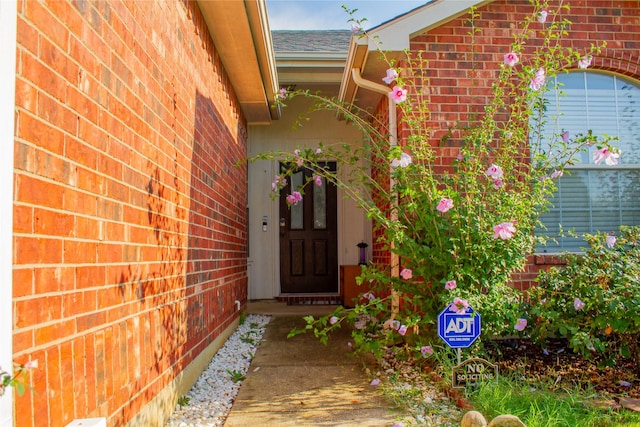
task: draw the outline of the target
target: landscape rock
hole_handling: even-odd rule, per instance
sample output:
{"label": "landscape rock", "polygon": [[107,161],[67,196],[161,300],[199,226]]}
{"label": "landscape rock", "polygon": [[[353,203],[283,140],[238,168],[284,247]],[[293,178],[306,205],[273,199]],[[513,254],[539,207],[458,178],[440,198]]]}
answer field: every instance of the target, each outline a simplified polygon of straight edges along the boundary
{"label": "landscape rock", "polygon": [[527,427],[517,416],[511,415],[500,415],[492,420],[487,427]]}
{"label": "landscape rock", "polygon": [[463,417],[461,423],[461,427],[487,427],[487,423],[485,418],[480,412],[476,411],[468,411]]}
{"label": "landscape rock", "polygon": [[638,399],[627,397],[621,397],[619,400],[620,405],[625,408],[633,411],[640,412],[640,400]]}

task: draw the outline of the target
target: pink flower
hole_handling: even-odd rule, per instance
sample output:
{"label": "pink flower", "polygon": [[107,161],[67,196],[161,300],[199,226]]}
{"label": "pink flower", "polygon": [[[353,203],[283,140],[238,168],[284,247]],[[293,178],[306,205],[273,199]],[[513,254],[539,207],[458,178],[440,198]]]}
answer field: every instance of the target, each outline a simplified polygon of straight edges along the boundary
{"label": "pink flower", "polygon": [[318,148],[315,150],[315,154],[318,155],[322,153],[322,149],[321,148]]}
{"label": "pink flower", "polygon": [[617,241],[617,239],[615,236],[611,235],[607,235],[605,241],[606,239],[606,244],[609,249],[613,248]]}
{"label": "pink flower", "polygon": [[456,288],[457,286],[457,282],[454,280],[450,280],[445,283],[445,289],[448,290],[452,290]]}
{"label": "pink flower", "polygon": [[294,192],[286,197],[286,200],[289,205],[295,205],[301,201],[302,201],[302,196],[300,192],[296,191],[294,191]]}
{"label": "pink flower", "polygon": [[569,131],[564,131],[561,136],[562,141],[566,143],[569,139]]}
{"label": "pink flower", "polygon": [[548,13],[546,10],[540,10],[537,15],[537,19],[539,23],[545,23],[547,19]]}
{"label": "pink flower", "polygon": [[464,300],[458,297],[457,297],[455,298],[454,298],[453,302],[450,306],[449,310],[454,312],[458,314],[464,314],[466,313],[468,308],[469,308],[469,304],[467,300]]}
{"label": "pink flower", "polygon": [[334,316],[332,316],[331,318],[330,316],[329,323],[332,325],[336,324],[338,321],[339,320],[338,317]]}
{"label": "pink flower", "polygon": [[434,352],[431,346],[422,346],[420,350],[423,356],[423,357],[427,357],[427,354],[433,354]]}
{"label": "pink flower", "polygon": [[398,320],[395,319],[391,321],[391,325],[392,329],[396,330],[396,331],[400,328],[401,324],[399,320]]}
{"label": "pink flower", "polygon": [[493,181],[493,185],[494,189],[498,189],[504,185],[504,183],[501,179],[497,179]]}
{"label": "pink flower", "polygon": [[377,379],[372,380],[370,383],[370,385],[374,386],[378,386],[380,384],[380,380],[376,378]]}
{"label": "pink flower", "polygon": [[494,180],[498,180],[502,178],[503,174],[503,171],[500,166],[493,164],[485,171],[486,175],[490,177]]}
{"label": "pink flower", "polygon": [[24,368],[27,369],[34,369],[38,368],[38,360],[36,359],[34,360],[32,360],[25,363]]}
{"label": "pink flower", "polygon": [[592,57],[588,55],[583,57],[578,61],[578,68],[582,69],[586,69],[587,68],[591,65],[592,61]]}
{"label": "pink flower", "polygon": [[276,176],[274,181],[272,183],[272,190],[275,191],[287,185],[286,179],[283,178],[279,176]]}
{"label": "pink flower", "polygon": [[400,103],[406,100],[407,96],[407,90],[402,88],[398,86],[394,86],[391,92],[389,92],[389,95],[396,104]]}
{"label": "pink flower", "polygon": [[507,66],[512,67],[518,63],[519,62],[519,58],[517,54],[513,52],[510,52],[504,55],[504,62]]}
{"label": "pink flower", "polygon": [[523,318],[518,318],[520,319],[517,319],[514,329],[521,332],[526,328],[527,324],[527,320]]}
{"label": "pink flower", "polygon": [[436,210],[442,213],[445,213],[453,207],[453,201],[450,199],[446,198],[442,198],[437,206]]}
{"label": "pink flower", "polygon": [[313,180],[316,186],[322,186],[322,177],[319,175],[314,175],[313,178]]}
{"label": "pink flower", "polygon": [[585,303],[579,298],[575,298],[574,302],[573,304],[576,311],[578,311],[584,308],[585,307]]}
{"label": "pink flower", "polygon": [[366,299],[371,300],[375,299],[375,295],[373,293],[369,292],[366,293],[361,296]]}
{"label": "pink flower", "polygon": [[404,280],[408,280],[412,278],[412,270],[410,269],[405,268],[400,272],[400,275]]}
{"label": "pink flower", "polygon": [[531,80],[529,87],[533,90],[536,91],[540,90],[545,83],[546,77],[544,68],[539,68],[535,75]]}
{"label": "pink flower", "polygon": [[382,78],[382,79],[386,84],[390,84],[395,80],[396,80],[398,76],[398,72],[394,69],[390,68],[386,70],[386,77]]}
{"label": "pink flower", "polygon": [[352,23],[351,26],[350,30],[352,34],[357,34],[361,32],[362,31],[362,27],[358,24],[356,23]]}
{"label": "pink flower", "polygon": [[403,325],[401,325],[398,329],[398,333],[403,336],[406,334],[407,330],[407,326]]}
{"label": "pink flower", "polygon": [[287,89],[285,88],[281,88],[277,96],[282,99],[286,98],[287,96]]}
{"label": "pink flower", "polygon": [[302,158],[298,158],[296,161],[297,166],[300,167],[303,165],[304,161],[304,159]]}
{"label": "pink flower", "polygon": [[556,179],[561,177],[563,176],[563,172],[562,170],[558,171],[559,170],[554,170],[554,172],[552,172],[550,176],[551,176],[552,179]]}
{"label": "pink flower", "polygon": [[604,160],[606,164],[610,166],[618,164],[620,155],[617,153],[605,147],[596,151],[593,156],[593,160],[595,164],[600,164]]}
{"label": "pink flower", "polygon": [[494,234],[492,238],[500,238],[503,240],[511,239],[516,231],[515,225],[515,221],[510,222],[504,222],[497,225],[493,227]]}
{"label": "pink flower", "polygon": [[395,168],[400,167],[406,167],[412,163],[412,159],[410,155],[405,153],[402,153],[400,159],[393,159],[391,162],[391,166]]}

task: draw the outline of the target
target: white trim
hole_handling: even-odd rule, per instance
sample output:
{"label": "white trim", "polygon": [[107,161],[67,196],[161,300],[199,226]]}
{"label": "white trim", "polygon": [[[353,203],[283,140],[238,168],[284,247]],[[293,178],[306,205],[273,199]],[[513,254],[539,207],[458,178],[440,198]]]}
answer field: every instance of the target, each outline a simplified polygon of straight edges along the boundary
{"label": "white trim", "polygon": [[[13,224],[12,215],[13,199],[14,143],[16,52],[16,34],[17,4],[16,0],[1,0],[0,5],[0,59],[0,81],[6,82],[0,85],[0,143],[3,148],[0,167],[0,284],[0,349],[0,365],[5,370],[9,371],[12,366],[12,265],[12,230]],[[12,390],[6,390],[5,394],[0,399],[0,426],[13,426],[13,395]]]}
{"label": "white trim", "polygon": [[353,39],[360,44],[369,44],[369,51],[375,51],[379,48],[385,51],[402,51],[409,48],[410,39],[415,36],[432,28],[440,26],[444,23],[468,12],[469,8],[479,6],[492,0],[436,0],[380,25],[368,31],[370,37]]}

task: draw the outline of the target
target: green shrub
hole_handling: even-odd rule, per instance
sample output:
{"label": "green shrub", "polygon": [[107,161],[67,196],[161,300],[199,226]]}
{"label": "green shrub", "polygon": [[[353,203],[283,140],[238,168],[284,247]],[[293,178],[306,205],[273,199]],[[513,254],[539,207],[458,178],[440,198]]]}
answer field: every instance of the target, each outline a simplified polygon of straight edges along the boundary
{"label": "green shrub", "polygon": [[557,336],[567,338],[571,348],[587,357],[600,354],[609,363],[614,363],[619,356],[631,358],[640,374],[640,352],[637,345],[640,335],[640,226],[630,227],[622,226],[618,236],[602,234],[584,236],[590,246],[584,254],[566,254],[566,267],[552,269],[539,275],[538,285],[529,291],[532,337],[543,345],[548,338]]}

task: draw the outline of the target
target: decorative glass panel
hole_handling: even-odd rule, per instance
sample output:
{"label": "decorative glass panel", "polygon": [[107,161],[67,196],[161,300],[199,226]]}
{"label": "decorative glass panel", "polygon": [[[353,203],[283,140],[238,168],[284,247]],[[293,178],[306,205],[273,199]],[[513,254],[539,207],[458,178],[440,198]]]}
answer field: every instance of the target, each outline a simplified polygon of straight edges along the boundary
{"label": "decorative glass panel", "polygon": [[[291,205],[291,230],[300,230],[304,228],[304,217],[303,200],[294,205]],[[291,177],[291,185],[292,191],[300,191],[303,185],[303,172],[295,172]]]}
{"label": "decorative glass panel", "polygon": [[322,182],[320,186],[313,184],[313,199],[314,213],[313,211],[314,219],[314,229],[326,229],[327,225],[326,222],[327,215],[326,210],[326,183],[325,178],[321,178]]}

